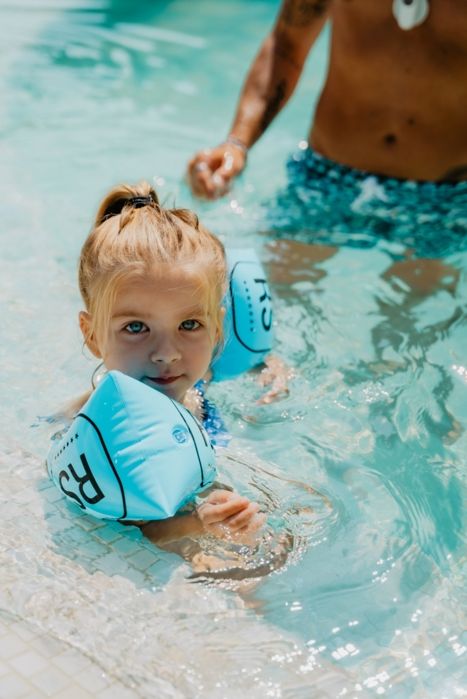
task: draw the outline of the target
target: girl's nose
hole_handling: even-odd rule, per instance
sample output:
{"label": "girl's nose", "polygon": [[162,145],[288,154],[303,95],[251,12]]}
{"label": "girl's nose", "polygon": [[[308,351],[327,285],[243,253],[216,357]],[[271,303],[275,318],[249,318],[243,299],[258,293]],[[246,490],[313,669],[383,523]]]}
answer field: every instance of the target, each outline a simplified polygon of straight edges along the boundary
{"label": "girl's nose", "polygon": [[174,344],[165,342],[167,343],[160,344],[156,349],[154,349],[151,353],[149,357],[150,361],[155,364],[163,363],[166,364],[170,364],[174,362],[179,360],[181,356],[180,352]]}

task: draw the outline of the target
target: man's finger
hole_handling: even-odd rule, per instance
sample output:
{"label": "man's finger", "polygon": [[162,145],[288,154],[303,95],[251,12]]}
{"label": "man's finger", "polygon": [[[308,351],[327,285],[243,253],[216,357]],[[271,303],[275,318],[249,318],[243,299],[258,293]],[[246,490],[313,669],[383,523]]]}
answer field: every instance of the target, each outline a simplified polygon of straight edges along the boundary
{"label": "man's finger", "polygon": [[213,176],[211,170],[208,168],[203,168],[196,171],[193,168],[189,176],[189,181],[194,193],[199,196],[210,198],[215,198],[216,186],[213,180]]}

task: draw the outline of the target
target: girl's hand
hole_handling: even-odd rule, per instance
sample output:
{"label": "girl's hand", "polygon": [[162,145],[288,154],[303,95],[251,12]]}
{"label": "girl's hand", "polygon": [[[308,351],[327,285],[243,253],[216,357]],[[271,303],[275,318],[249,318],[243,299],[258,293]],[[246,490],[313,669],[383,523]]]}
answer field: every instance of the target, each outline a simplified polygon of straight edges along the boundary
{"label": "girl's hand", "polygon": [[258,381],[261,386],[270,386],[269,390],[256,402],[259,404],[268,404],[288,394],[289,393],[288,382],[296,376],[295,371],[290,367],[280,358],[273,355],[268,355],[265,360],[265,368],[263,368],[259,376]]}
{"label": "girl's hand", "polygon": [[265,515],[259,512],[259,505],[236,493],[224,490],[214,490],[197,509],[198,516],[206,533],[222,538],[230,538],[241,539],[246,535],[250,535],[261,527],[265,521]]}

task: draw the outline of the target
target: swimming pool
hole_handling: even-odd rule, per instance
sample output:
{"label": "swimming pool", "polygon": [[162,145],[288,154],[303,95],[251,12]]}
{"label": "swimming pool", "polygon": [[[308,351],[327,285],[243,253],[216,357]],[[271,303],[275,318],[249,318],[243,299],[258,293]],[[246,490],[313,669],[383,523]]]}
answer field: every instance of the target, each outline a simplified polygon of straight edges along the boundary
{"label": "swimming pool", "polygon": [[[298,96],[251,154],[249,170],[227,200],[206,206],[193,202],[181,178],[186,160],[197,148],[225,136],[243,74],[278,6],[278,1],[200,0],[195,7],[186,0],[132,3],[124,0],[2,0],[0,30],[5,57],[1,70],[2,300],[1,391],[2,536],[0,542],[0,696],[158,697],[372,697],[436,699],[467,696],[465,677],[465,479],[467,404],[467,255],[462,238],[443,251],[443,259],[423,261],[415,253],[406,265],[406,240],[373,237],[370,245],[355,246],[355,237],[320,234],[313,242],[300,231],[271,232],[263,203],[285,183],[284,161],[308,128],[309,104]],[[258,389],[250,377],[213,387],[212,392],[236,439],[220,460],[238,486],[255,495],[270,510],[272,525],[294,538],[287,562],[275,559],[273,539],[246,561],[259,580],[237,572],[220,579],[198,575],[176,555],[154,549],[135,529],[96,522],[69,509],[44,476],[47,424],[38,419],[88,387],[94,363],[82,352],[76,319],[80,305],[76,285],[76,258],[99,198],[113,183],[144,178],[154,181],[163,197],[198,209],[205,222],[229,244],[255,245],[268,266],[275,295],[277,348],[299,371],[288,398],[271,406],[255,406]],[[320,42],[299,87],[300,94],[317,93],[325,63],[325,41]]]}

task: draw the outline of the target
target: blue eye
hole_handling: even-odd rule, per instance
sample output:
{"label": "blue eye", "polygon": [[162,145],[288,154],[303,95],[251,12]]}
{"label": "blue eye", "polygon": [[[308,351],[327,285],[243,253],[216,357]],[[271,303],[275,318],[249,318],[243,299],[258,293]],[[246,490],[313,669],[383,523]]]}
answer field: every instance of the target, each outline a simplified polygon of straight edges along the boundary
{"label": "blue eye", "polygon": [[132,321],[126,325],[124,329],[131,334],[139,334],[146,330],[147,330],[147,326],[143,323],[140,321]]}
{"label": "blue eye", "polygon": [[188,320],[183,321],[180,326],[183,330],[191,331],[195,330],[200,327],[200,323],[196,320],[192,319],[188,319]]}

